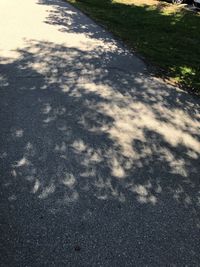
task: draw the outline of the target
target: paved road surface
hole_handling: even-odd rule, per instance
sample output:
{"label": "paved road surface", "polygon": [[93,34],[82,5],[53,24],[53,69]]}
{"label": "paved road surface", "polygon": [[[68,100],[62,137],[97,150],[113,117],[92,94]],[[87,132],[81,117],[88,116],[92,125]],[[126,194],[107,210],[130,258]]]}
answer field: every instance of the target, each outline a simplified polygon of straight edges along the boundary
{"label": "paved road surface", "polygon": [[24,267],[63,266],[194,266],[200,265],[200,189],[199,185],[200,173],[200,100],[175,88],[166,85],[148,74],[144,63],[131,53],[108,33],[71,6],[59,0],[0,0],[0,174],[1,178],[0,199],[0,228],[0,266]]}

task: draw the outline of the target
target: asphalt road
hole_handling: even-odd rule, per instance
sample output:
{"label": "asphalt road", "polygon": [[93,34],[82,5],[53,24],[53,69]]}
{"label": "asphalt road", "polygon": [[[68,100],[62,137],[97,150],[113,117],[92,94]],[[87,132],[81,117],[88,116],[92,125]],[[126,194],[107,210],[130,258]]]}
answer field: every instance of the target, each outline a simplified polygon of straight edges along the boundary
{"label": "asphalt road", "polygon": [[0,266],[22,267],[81,266],[200,266],[200,157],[200,99],[164,83],[148,73],[145,64],[111,35],[80,12],[61,0],[0,0],[0,178]]}

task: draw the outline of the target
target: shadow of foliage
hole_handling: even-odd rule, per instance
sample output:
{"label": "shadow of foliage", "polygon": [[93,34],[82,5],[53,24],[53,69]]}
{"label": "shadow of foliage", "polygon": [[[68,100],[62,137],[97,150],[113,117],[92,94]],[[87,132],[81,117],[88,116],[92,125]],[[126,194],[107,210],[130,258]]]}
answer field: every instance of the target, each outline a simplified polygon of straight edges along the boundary
{"label": "shadow of foliage", "polygon": [[[146,58],[154,74],[164,78],[169,78],[178,83],[181,87],[199,94],[200,82],[199,83],[200,64],[198,55],[199,55],[200,40],[197,34],[199,26],[199,16],[185,10],[179,12],[169,13],[162,11],[165,4],[160,3],[158,7],[153,7],[149,5],[138,6],[133,4],[129,5],[108,0],[104,0],[100,1],[96,0],[80,1],[78,0],[73,3],[87,14],[113,32],[117,36],[124,41],[131,47],[133,47]],[[59,26],[61,31],[83,33],[95,38],[101,38],[102,34],[102,29],[100,30],[101,34],[99,34],[99,27],[86,18],[83,19],[81,13],[72,7],[58,1],[52,1],[40,0],[39,4],[50,4],[55,6],[55,10],[49,13],[45,23],[47,23]],[[105,35],[102,39],[106,40]]]}
{"label": "shadow of foliage", "polygon": [[[200,105],[198,100],[147,75],[142,63],[139,69],[135,68],[135,59],[121,46],[111,49],[115,43],[107,33],[104,42],[89,49],[80,49],[43,41],[27,40],[26,47],[18,49],[18,59],[0,58],[0,121],[3,126],[0,130],[1,188],[0,193],[2,218],[1,223],[2,233],[1,238],[2,264],[20,266],[66,266],[82,266],[82,259],[87,259],[85,266],[95,266],[99,264],[105,266],[123,265],[125,260],[128,266],[136,265],[179,264],[195,264],[199,262],[200,193],[199,185],[200,119],[199,115]],[[95,38],[102,40],[101,28],[96,27]],[[80,255],[72,248],[72,244],[81,248]],[[127,72],[127,66],[131,67],[134,71]],[[58,5],[63,8],[62,3],[57,1]],[[48,0],[49,5],[56,3]],[[68,4],[64,9],[69,10]]]}

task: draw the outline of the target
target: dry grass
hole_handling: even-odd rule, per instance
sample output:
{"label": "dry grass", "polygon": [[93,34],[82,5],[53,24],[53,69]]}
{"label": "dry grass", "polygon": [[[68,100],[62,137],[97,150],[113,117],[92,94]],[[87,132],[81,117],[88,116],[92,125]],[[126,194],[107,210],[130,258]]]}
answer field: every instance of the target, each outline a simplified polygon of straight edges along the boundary
{"label": "dry grass", "polygon": [[155,8],[159,10],[159,11],[163,11],[164,13],[168,13],[170,14],[178,12],[184,9],[185,5],[186,4],[178,5],[172,5],[171,3],[163,2],[165,1],[151,0],[117,0],[113,0],[113,3],[120,3],[128,5],[143,6],[147,6]]}

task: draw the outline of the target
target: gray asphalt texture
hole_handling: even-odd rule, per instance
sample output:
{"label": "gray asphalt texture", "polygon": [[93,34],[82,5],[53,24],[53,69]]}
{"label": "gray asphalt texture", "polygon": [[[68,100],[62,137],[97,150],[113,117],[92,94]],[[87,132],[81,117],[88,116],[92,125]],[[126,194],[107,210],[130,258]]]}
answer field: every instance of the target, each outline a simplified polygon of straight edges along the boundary
{"label": "gray asphalt texture", "polygon": [[[59,0],[24,1],[20,0],[14,2],[2,0],[0,7],[2,14],[7,14],[0,21],[14,25],[24,25],[24,29],[15,30],[16,36],[7,34],[12,31],[12,27],[5,30],[1,40],[11,40],[9,44],[3,43],[0,47],[0,196],[0,266],[22,267],[65,266],[200,266],[200,189],[199,185],[200,173],[200,99],[178,89],[168,85],[152,76],[147,70],[145,64],[111,35],[69,4]],[[8,14],[17,14],[20,10],[24,14],[11,19]]]}

